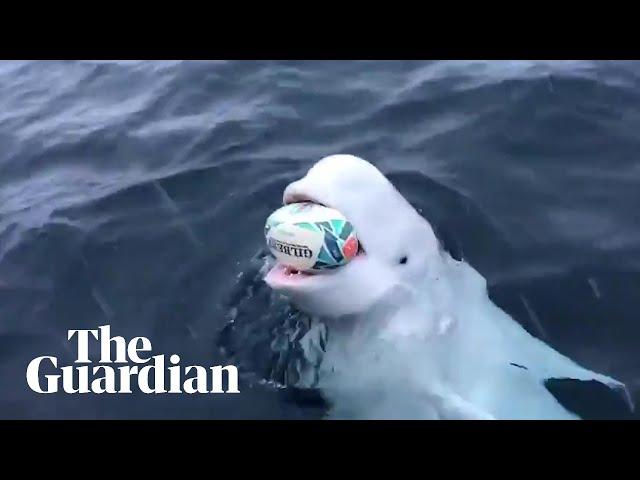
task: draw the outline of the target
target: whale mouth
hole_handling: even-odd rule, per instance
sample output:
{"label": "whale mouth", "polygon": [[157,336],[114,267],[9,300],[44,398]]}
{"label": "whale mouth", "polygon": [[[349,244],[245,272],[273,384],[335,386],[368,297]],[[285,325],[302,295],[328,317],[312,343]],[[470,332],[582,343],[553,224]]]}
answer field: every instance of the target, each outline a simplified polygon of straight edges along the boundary
{"label": "whale mouth", "polygon": [[276,261],[275,265],[269,270],[264,279],[272,288],[280,287],[279,288],[295,286],[312,279],[317,275],[310,273],[300,271]]}
{"label": "whale mouth", "polygon": [[334,208],[320,201],[313,197],[303,193],[292,193],[286,192],[284,196],[283,203],[286,205],[294,203],[301,203],[305,202],[312,203],[331,208]]}

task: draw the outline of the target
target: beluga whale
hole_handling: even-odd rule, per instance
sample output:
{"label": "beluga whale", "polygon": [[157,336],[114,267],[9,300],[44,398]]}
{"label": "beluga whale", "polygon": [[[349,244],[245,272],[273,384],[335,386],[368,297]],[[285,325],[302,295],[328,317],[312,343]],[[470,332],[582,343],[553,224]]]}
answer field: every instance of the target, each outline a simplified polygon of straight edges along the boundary
{"label": "beluga whale", "polygon": [[316,385],[330,405],[329,419],[581,419],[580,415],[562,404],[547,386],[552,379],[594,382],[625,399],[631,409],[631,401],[623,383],[607,375],[589,370],[532,335],[489,298],[486,281],[468,262],[455,259],[445,251],[427,219],[417,212],[377,167],[358,156],[340,154],[326,157],[314,164],[302,178],[288,185],[283,194],[284,204],[306,201],[337,209],[353,223],[361,245],[358,255],[347,265],[323,274],[291,273],[276,263],[263,278],[266,284],[302,311],[327,323],[329,331]]}

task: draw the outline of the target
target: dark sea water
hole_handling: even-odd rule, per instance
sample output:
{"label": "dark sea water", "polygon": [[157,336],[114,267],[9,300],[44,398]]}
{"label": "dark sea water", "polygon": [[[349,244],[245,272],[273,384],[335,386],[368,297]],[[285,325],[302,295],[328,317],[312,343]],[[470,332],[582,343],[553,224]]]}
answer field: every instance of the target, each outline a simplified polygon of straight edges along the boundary
{"label": "dark sea water", "polygon": [[[264,219],[280,204],[282,189],[324,155],[352,152],[376,164],[435,227],[447,250],[476,267],[487,279],[492,299],[535,335],[586,366],[625,381],[638,401],[640,392],[640,62],[313,61],[63,62],[0,62],[0,418],[321,418],[325,407],[288,387],[296,352],[285,352],[273,342],[303,323],[286,305],[275,304],[260,279]],[[28,389],[24,375],[29,360],[42,355],[56,355],[64,366],[72,362],[76,353],[66,331],[109,324],[114,335],[149,337],[156,354],[180,354],[183,365],[211,365],[235,362],[244,372],[240,395],[37,395]]]}

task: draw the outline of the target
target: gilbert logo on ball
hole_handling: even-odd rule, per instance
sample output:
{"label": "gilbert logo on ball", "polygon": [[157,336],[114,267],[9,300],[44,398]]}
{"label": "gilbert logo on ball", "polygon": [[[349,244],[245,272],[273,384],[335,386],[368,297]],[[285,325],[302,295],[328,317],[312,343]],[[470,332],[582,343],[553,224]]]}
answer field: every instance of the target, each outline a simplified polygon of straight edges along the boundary
{"label": "gilbert logo on ball", "polygon": [[335,268],[345,265],[358,253],[358,241],[352,225],[339,211],[313,203],[306,202],[286,205],[272,213],[266,221],[265,230],[265,235],[269,249],[280,263],[301,271],[321,271]]}

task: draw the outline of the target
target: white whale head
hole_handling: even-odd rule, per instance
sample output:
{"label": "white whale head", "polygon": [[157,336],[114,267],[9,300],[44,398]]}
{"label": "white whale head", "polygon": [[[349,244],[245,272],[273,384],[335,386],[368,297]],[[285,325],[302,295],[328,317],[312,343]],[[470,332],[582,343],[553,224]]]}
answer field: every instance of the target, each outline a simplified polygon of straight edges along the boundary
{"label": "white whale head", "polygon": [[324,158],[315,164],[303,178],[288,185],[284,191],[283,200],[285,204],[303,201],[312,201],[341,211],[353,224],[363,250],[347,265],[329,273],[316,275],[306,274],[287,275],[282,265],[277,265],[266,275],[265,280],[270,287],[286,296],[301,309],[311,314],[334,317],[365,311],[394,289],[402,291],[403,287],[414,285],[440,262],[438,242],[431,226],[409,203],[377,168],[363,159],[350,155],[333,155]]}

